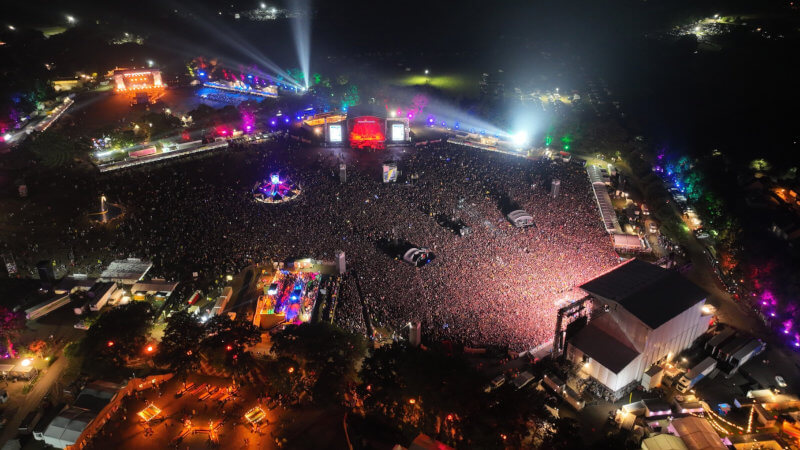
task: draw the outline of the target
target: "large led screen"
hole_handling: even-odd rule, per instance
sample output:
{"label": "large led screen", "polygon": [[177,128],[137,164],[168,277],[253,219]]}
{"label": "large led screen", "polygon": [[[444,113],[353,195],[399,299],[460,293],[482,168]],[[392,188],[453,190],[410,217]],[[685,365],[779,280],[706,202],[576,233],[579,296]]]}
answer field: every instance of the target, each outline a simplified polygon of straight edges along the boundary
{"label": "large led screen", "polygon": [[393,123],[391,130],[391,137],[392,141],[405,141],[405,128],[404,124],[400,123]]}
{"label": "large led screen", "polygon": [[342,142],[342,125],[334,124],[329,126],[329,136],[330,142]]}

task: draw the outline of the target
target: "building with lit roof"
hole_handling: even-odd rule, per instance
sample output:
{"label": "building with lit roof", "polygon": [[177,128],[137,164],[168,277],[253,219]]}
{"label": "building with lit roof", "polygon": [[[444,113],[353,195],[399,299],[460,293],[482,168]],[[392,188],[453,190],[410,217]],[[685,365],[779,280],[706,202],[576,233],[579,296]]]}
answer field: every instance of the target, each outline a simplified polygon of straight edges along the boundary
{"label": "building with lit roof", "polygon": [[583,372],[606,387],[614,399],[619,398],[637,385],[642,379],[644,373],[654,364],[668,360],[693,343],[695,339],[707,330],[710,318],[703,311],[707,293],[680,274],[640,260],[633,259],[598,277],[580,286],[591,298],[593,315],[589,323],[568,340],[567,359],[582,367]]}

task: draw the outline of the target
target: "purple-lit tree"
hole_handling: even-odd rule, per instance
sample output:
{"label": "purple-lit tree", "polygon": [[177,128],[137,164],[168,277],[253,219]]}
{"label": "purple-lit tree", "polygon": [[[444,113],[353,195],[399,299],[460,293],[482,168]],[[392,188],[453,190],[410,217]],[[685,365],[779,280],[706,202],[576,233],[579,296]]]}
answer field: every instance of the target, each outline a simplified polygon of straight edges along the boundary
{"label": "purple-lit tree", "polygon": [[25,324],[24,318],[21,312],[14,312],[0,305],[0,341],[1,339],[0,346],[3,346],[8,356],[13,357],[16,353],[13,346],[13,340],[18,337]]}

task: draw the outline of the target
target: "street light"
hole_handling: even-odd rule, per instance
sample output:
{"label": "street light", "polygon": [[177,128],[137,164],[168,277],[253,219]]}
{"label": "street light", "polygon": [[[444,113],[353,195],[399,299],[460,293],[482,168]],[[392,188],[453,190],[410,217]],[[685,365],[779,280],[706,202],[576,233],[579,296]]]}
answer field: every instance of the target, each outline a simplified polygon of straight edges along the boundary
{"label": "street light", "polygon": [[260,5],[261,9],[265,9],[266,8],[266,4],[262,2]]}
{"label": "street light", "polygon": [[17,29],[12,25],[8,25],[9,30],[15,31],[13,30]]}
{"label": "street light", "polygon": [[67,15],[66,18],[67,22],[71,24],[76,22],[76,20],[73,16],[69,15]]}
{"label": "street light", "polygon": [[425,69],[424,72],[425,75],[428,75],[429,74],[429,70],[427,69]]}

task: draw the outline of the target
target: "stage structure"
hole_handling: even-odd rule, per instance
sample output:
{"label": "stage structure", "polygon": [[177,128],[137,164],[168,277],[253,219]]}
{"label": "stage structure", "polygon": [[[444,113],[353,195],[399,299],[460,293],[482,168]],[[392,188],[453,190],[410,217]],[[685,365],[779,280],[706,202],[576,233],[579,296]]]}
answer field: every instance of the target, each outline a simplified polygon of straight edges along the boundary
{"label": "stage structure", "polygon": [[587,304],[591,297],[585,296],[558,309],[553,344],[553,356],[556,357],[564,353],[566,341],[586,325],[589,316],[591,303]]}
{"label": "stage structure", "polygon": [[253,188],[253,194],[256,201],[263,203],[274,204],[283,203],[294,199],[301,194],[301,189],[287,178],[282,180],[278,173],[272,173],[269,178],[256,183]]}
{"label": "stage structure", "polygon": [[388,113],[383,107],[373,104],[363,104],[352,107],[348,110],[347,130],[351,148],[383,149],[389,146],[397,145],[401,146],[406,145],[410,142],[409,119],[405,117],[398,117],[388,118]]}
{"label": "stage structure", "polygon": [[388,138],[387,145],[407,145],[410,141],[410,137],[409,132],[410,130],[408,118],[391,118],[386,120],[386,134]]}
{"label": "stage structure", "polygon": [[128,95],[132,103],[137,104],[145,104],[153,102],[162,95],[166,86],[163,82],[160,69],[136,69],[132,70],[124,69],[120,69],[114,70],[113,75],[115,91],[117,93]]}
{"label": "stage structure", "polygon": [[348,120],[350,132],[349,139],[351,148],[364,149],[384,149],[386,142],[385,128],[386,124],[385,120],[374,116],[362,116]]}

